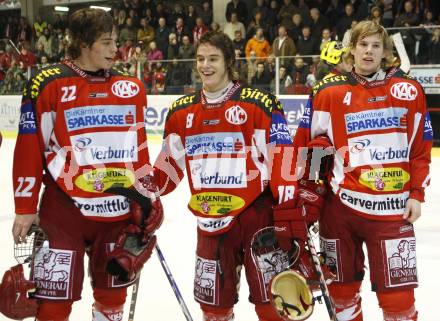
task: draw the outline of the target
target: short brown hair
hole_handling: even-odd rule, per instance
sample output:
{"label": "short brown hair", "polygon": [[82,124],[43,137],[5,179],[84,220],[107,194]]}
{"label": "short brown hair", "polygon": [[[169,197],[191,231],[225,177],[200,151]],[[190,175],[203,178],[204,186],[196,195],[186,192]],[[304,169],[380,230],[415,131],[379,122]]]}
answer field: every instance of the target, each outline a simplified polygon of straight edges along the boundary
{"label": "short brown hair", "polygon": [[71,59],[77,59],[81,54],[81,45],[91,46],[102,34],[112,32],[113,28],[113,20],[111,15],[107,12],[101,9],[96,9],[84,8],[74,12],[70,18],[69,25],[69,29],[71,40],[68,45],[68,52]]}
{"label": "short brown hair", "polygon": [[202,36],[198,42],[196,49],[196,53],[201,44],[209,44],[213,46],[218,48],[222,52],[224,57],[225,63],[228,73],[230,79],[234,79],[234,71],[235,55],[235,51],[232,40],[224,33],[220,31],[209,31]]}
{"label": "short brown hair", "polygon": [[388,68],[392,66],[394,61],[393,48],[393,42],[391,38],[385,28],[381,25],[375,22],[369,20],[365,20],[358,23],[354,28],[351,33],[347,52],[344,56],[344,61],[352,65],[354,64],[354,57],[351,53],[351,50],[355,48],[358,42],[366,37],[377,34],[381,37],[383,44],[385,56],[381,63],[382,68]]}

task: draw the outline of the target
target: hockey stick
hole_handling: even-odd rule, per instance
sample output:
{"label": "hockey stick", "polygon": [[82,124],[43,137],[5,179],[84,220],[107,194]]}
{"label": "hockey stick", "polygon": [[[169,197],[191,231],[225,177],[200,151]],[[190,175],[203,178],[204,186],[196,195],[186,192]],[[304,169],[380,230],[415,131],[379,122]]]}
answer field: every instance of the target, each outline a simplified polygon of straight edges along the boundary
{"label": "hockey stick", "polygon": [[307,230],[307,243],[311,256],[315,269],[317,275],[319,279],[319,284],[321,292],[321,296],[323,297],[327,310],[329,316],[331,321],[336,321],[336,313],[334,305],[329,293],[329,291],[321,267],[321,263],[315,248],[314,243],[309,230]]}
{"label": "hockey stick", "polygon": [[132,290],[130,306],[129,313],[128,321],[134,321],[134,317],[137,300],[138,290],[139,289],[140,277],[141,276],[140,273],[136,281],[132,286],[133,286]]}
{"label": "hockey stick", "polygon": [[166,262],[162,252],[158,244],[156,243],[155,249],[162,267],[166,275],[175,295],[178,301],[184,315],[187,321],[193,321],[193,319],[187,307],[178,287],[170,270]]}

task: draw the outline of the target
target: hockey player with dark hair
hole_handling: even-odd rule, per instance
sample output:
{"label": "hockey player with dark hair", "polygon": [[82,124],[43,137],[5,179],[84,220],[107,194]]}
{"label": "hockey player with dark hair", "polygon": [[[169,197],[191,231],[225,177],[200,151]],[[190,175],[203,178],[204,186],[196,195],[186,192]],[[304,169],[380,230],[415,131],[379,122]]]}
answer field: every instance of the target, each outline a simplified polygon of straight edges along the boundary
{"label": "hockey player with dark hair", "polygon": [[321,248],[325,251],[327,264],[332,266],[337,277],[328,287],[336,308],[337,320],[363,321],[360,290],[364,274],[364,243],[368,251],[371,285],[377,296],[385,321],[406,320],[417,320],[417,311],[415,307],[414,289],[417,285],[416,244],[413,223],[421,216],[421,204],[424,200],[424,191],[429,183],[430,152],[432,144],[432,129],[423,89],[419,83],[398,68],[393,67],[392,43],[385,29],[372,21],[362,21],[353,29],[348,49],[348,63],[354,66],[351,72],[334,75],[323,80],[316,85],[294,140],[295,147],[304,147],[318,135],[327,135],[336,151],[329,181],[331,191],[327,197],[320,221]]}
{"label": "hockey player with dark hair", "polygon": [[194,295],[203,312],[203,321],[234,320],[233,307],[238,300],[238,287],[240,279],[240,268],[244,267],[250,291],[249,299],[254,304],[259,320],[264,321],[281,320],[269,303],[267,288],[271,275],[283,268],[281,260],[274,261],[274,266],[267,266],[267,272],[258,269],[251,256],[251,241],[255,232],[274,225],[272,207],[297,197],[296,183],[292,175],[292,162],[282,155],[292,147],[291,137],[288,130],[282,107],[276,97],[269,93],[241,85],[234,80],[234,47],[228,36],[221,32],[210,32],[203,35],[199,41],[196,52],[196,66],[203,83],[202,91],[180,98],[174,102],[166,118],[163,149],[155,163],[155,167],[159,169],[160,187],[164,194],[172,192],[183,177],[186,168],[191,192],[188,208],[197,218],[198,225],[197,232],[196,269],[194,285]]}
{"label": "hockey player with dark hair", "polygon": [[[92,282],[94,299],[93,310],[93,320],[111,320],[122,319],[123,307],[126,297],[126,288],[136,280],[143,265],[148,259],[155,244],[154,232],[164,219],[160,200],[152,195],[156,191],[153,178],[148,175],[153,171],[149,163],[144,116],[146,105],[146,95],[143,85],[138,79],[124,75],[112,69],[113,60],[117,50],[116,37],[111,15],[102,10],[94,9],[81,9],[72,14],[70,22],[71,43],[69,49],[70,60],[41,69],[30,81],[23,94],[19,131],[14,154],[13,178],[16,215],[12,231],[15,243],[24,241],[31,224],[37,221],[48,237],[49,247],[33,257],[32,272],[36,287],[35,297],[38,304],[36,319],[40,321],[57,321],[68,320],[73,302],[80,300],[84,274],[84,254],[89,255],[89,272]],[[147,210],[123,196],[107,193],[108,188],[116,186],[135,189],[145,196],[152,196],[152,206]],[[136,236],[139,251],[131,252],[127,241],[132,235]],[[39,202],[39,194],[42,183],[45,187]]]}

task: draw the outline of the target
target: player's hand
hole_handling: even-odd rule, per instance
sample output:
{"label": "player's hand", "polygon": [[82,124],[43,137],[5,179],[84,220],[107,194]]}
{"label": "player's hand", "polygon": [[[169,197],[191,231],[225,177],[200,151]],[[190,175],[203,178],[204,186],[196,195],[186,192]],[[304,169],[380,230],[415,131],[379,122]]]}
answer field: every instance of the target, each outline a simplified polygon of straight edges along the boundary
{"label": "player's hand", "polygon": [[15,218],[13,225],[12,232],[15,244],[18,244],[25,240],[27,234],[32,224],[36,221],[38,215],[34,214],[26,214],[24,215],[16,215]]}
{"label": "player's hand", "polygon": [[407,220],[410,223],[414,223],[421,215],[421,204],[418,200],[412,199],[408,199],[406,203],[406,206],[405,211],[403,215],[403,219]]}

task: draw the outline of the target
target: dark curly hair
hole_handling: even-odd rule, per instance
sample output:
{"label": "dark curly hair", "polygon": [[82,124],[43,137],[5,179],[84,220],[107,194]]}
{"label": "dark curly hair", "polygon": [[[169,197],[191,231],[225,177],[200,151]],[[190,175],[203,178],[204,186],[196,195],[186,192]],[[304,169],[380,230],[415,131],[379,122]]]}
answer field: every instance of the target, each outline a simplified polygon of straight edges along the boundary
{"label": "dark curly hair", "polygon": [[235,55],[235,51],[232,40],[225,33],[218,31],[209,31],[202,36],[198,42],[196,49],[196,54],[199,47],[204,44],[209,44],[213,46],[218,48],[222,52],[224,57],[225,63],[228,73],[230,79],[234,79],[235,71],[234,73]]}
{"label": "dark curly hair", "polygon": [[102,34],[110,32],[111,33],[113,29],[113,20],[111,14],[101,9],[95,9],[85,8],[75,11],[70,18],[69,25],[69,29],[71,40],[68,45],[68,53],[71,59],[75,59],[79,57],[81,53],[81,45],[91,46]]}

